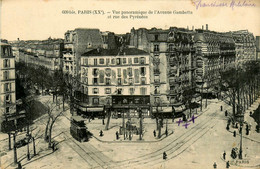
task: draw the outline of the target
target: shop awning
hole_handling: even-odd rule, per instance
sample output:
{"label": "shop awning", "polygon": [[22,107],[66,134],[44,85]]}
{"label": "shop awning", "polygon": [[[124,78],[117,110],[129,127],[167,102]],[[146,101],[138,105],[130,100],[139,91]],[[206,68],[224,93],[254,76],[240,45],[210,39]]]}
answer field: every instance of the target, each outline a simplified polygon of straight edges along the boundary
{"label": "shop awning", "polygon": [[184,105],[180,105],[182,106],[177,106],[175,107],[174,105],[174,109],[176,113],[178,113],[182,112],[186,109]]}
{"label": "shop awning", "polygon": [[104,111],[103,107],[97,107],[93,108],[87,108],[87,112],[100,112]]}
{"label": "shop awning", "polygon": [[[172,107],[158,107],[158,113],[172,113]],[[157,108],[155,107],[153,107],[152,110],[153,113],[157,113]]]}

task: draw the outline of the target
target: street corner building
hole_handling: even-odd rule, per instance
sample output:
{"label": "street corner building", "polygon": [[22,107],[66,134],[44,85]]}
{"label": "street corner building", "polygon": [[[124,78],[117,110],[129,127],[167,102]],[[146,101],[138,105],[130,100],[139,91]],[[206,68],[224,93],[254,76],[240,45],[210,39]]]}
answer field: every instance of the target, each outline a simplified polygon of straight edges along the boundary
{"label": "street corner building", "polygon": [[106,49],[98,48],[85,53],[81,57],[81,93],[83,93],[81,100],[78,105],[78,113],[88,116],[102,116],[104,112],[111,111],[111,116],[116,118],[119,117],[125,113],[130,117],[138,116],[137,108],[141,108],[144,116],[150,116],[150,54],[144,51],[134,48],[121,46],[120,48],[114,49]]}
{"label": "street corner building", "polygon": [[16,109],[16,98],[15,71],[15,57],[12,52],[12,48],[10,44],[9,45],[7,40],[1,40],[0,63],[0,131],[2,132],[6,132],[14,130],[21,122],[22,124],[22,119],[24,116],[24,112],[17,112]]}

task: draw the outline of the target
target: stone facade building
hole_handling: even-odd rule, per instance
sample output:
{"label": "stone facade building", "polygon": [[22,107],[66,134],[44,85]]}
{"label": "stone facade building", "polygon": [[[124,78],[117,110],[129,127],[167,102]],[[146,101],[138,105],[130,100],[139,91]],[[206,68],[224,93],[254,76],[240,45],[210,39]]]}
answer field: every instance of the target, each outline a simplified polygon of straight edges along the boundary
{"label": "stone facade building", "polygon": [[24,117],[24,112],[17,113],[16,110],[16,95],[15,90],[16,92],[15,79],[15,57],[13,56],[11,47],[8,43],[1,42],[0,59],[0,131],[6,131],[9,129],[14,130],[16,125],[19,123],[19,119],[23,117]]}
{"label": "stone facade building", "polygon": [[79,104],[78,110],[82,113],[89,115],[96,112],[103,113],[107,106],[111,108],[113,117],[120,117],[123,112],[131,116],[137,116],[136,108],[141,108],[144,116],[150,116],[150,66],[149,68],[150,59],[148,53],[134,48],[125,48],[121,47],[120,49],[97,49],[84,53],[81,58],[81,75],[82,93],[84,93],[81,99],[81,104]]}
{"label": "stone facade building", "polygon": [[53,39],[49,38],[48,40],[38,41],[19,41],[15,43],[11,44],[17,48],[18,48],[19,52],[18,56],[16,53],[16,57],[18,57],[20,62],[21,61],[22,61],[28,64],[31,64],[45,67],[52,71],[59,69],[61,69],[61,61],[62,53],[64,45],[62,39]]}
{"label": "stone facade building", "polygon": [[197,70],[196,71],[196,75],[197,91],[204,94],[217,96],[219,90],[219,82],[220,71],[224,70],[226,67],[235,65],[236,56],[235,49],[235,43],[230,33],[222,33],[211,31],[209,31],[206,26],[206,30],[202,29],[197,29],[194,39],[195,43],[196,51],[197,58],[196,59]]}
{"label": "stone facade building", "polygon": [[130,45],[135,47],[146,51],[150,53],[151,61],[150,60],[151,78],[151,105],[153,110],[153,114],[158,113],[158,107],[161,107],[160,112],[167,113],[172,115],[172,112],[180,113],[185,109],[183,97],[183,92],[187,89],[191,89],[195,88],[194,79],[193,80],[196,67],[195,60],[196,55],[195,54],[194,42],[193,40],[195,32],[191,30],[180,28],[172,27],[166,30],[153,28],[148,30],[143,28],[136,30],[133,28],[131,31],[131,36]]}

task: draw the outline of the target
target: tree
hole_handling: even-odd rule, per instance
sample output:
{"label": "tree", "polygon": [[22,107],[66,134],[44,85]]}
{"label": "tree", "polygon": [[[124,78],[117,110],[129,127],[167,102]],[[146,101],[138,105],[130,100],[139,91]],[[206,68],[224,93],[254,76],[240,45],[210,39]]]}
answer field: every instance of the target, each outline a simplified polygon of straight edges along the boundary
{"label": "tree", "polygon": [[195,91],[193,88],[191,88],[184,90],[184,91],[182,95],[184,97],[182,97],[183,99],[182,100],[184,105],[186,105],[186,106],[190,111],[190,115],[191,117],[191,112],[193,108],[195,108],[192,103],[192,100],[196,92]]}
{"label": "tree", "polygon": [[47,121],[45,131],[45,140],[48,141],[48,145],[49,149],[51,147],[52,139],[52,130],[55,123],[59,116],[60,117],[63,113],[63,112],[67,110],[66,108],[64,111],[60,111],[58,108],[59,107],[61,103],[60,102],[58,103],[54,103],[49,100],[44,104],[48,107],[47,108],[48,120]]}

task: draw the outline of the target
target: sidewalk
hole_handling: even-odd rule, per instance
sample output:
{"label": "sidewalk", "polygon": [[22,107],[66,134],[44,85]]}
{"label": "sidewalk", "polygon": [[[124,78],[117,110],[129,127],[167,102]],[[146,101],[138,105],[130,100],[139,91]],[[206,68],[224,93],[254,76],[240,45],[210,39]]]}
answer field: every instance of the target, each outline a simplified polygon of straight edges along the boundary
{"label": "sidewalk", "polygon": [[[258,98],[245,113],[244,116],[244,121],[247,123],[251,125],[251,129],[248,136],[247,134],[246,136],[246,129],[245,124],[244,124],[242,132],[242,151],[243,156],[241,157],[244,159],[238,159],[238,156],[236,159],[232,159],[230,155],[232,153],[228,152],[227,152],[225,161],[222,156],[221,154],[221,159],[225,162],[229,160],[231,166],[237,167],[250,168],[255,168],[259,167],[260,169],[260,155],[258,154],[260,149],[259,150],[260,144],[260,133],[256,133],[256,123],[252,117],[250,117],[250,111],[252,111],[252,112],[257,108],[260,103],[260,98]],[[239,134],[239,129],[237,128],[233,128],[231,124],[230,130],[226,132],[230,132],[231,137],[236,140],[236,145],[234,142],[233,147],[237,147],[239,151],[240,144],[241,134]],[[234,137],[233,136],[233,131],[236,131],[236,138]]]}

